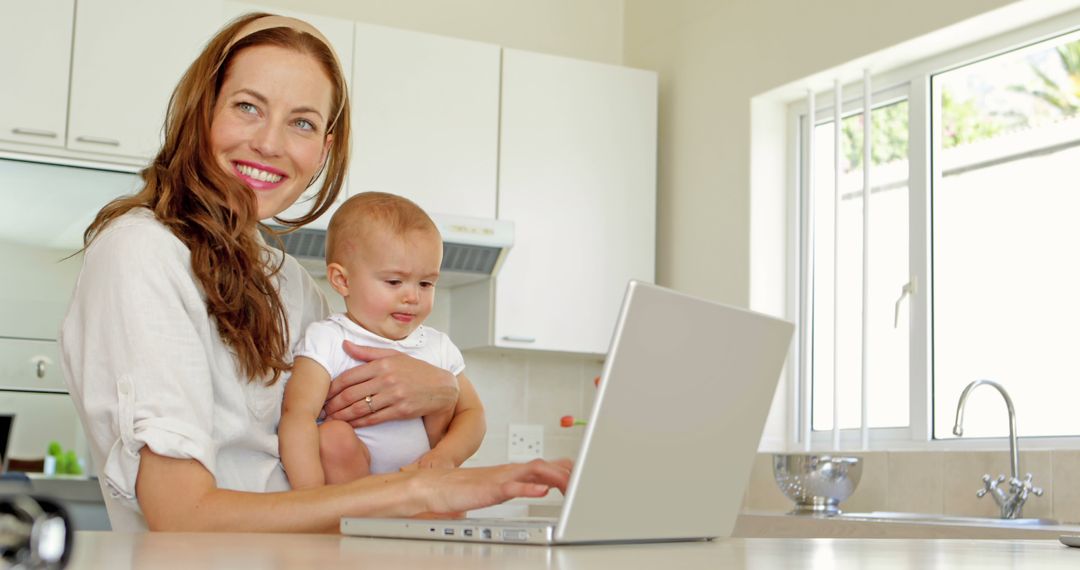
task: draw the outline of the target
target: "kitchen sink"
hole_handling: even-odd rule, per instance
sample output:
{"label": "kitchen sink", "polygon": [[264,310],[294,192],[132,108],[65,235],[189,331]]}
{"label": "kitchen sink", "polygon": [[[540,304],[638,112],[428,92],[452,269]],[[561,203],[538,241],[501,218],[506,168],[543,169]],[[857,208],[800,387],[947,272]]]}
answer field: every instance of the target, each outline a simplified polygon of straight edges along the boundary
{"label": "kitchen sink", "polygon": [[848,519],[924,523],[987,526],[1022,527],[1051,526],[1061,524],[1054,519],[1036,518],[1003,519],[999,518],[954,516],[947,515],[901,512],[886,512],[877,511],[864,513],[844,513],[837,518]]}

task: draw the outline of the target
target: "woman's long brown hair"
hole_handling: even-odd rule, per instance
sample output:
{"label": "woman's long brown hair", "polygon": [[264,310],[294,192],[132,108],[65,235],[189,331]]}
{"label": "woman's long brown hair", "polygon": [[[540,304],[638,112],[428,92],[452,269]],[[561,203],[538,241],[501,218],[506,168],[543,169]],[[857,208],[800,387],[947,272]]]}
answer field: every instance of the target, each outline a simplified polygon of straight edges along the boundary
{"label": "woman's long brown hair", "polygon": [[146,185],[137,194],[112,201],[101,210],[83,235],[86,247],[110,222],[136,207],[146,207],[190,249],[192,269],[205,294],[208,314],[213,318],[221,338],[235,354],[240,370],[251,381],[262,379],[270,386],[290,367],[287,323],[284,307],[274,282],[282,263],[274,263],[257,235],[257,207],[254,192],[216,163],[208,138],[217,96],[233,57],[246,48],[262,45],[285,47],[314,57],[334,85],[330,121],[325,134],[335,136],[325,165],[326,178],[308,214],[296,219],[274,219],[292,229],[318,218],[332,205],[344,183],[349,156],[349,105],[345,80],[332,50],[315,36],[285,26],[257,31],[229,44],[243,26],[267,14],[249,14],[236,19],[217,34],[183,75],[171,98],[164,127],[164,144],[153,162],[140,173]]}

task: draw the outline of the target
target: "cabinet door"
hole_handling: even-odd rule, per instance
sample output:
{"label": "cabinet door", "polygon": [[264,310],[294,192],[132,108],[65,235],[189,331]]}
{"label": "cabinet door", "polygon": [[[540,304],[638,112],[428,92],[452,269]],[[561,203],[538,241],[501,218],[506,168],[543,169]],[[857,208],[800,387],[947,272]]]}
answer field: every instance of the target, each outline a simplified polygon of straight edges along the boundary
{"label": "cabinet door", "polygon": [[151,159],[160,147],[162,126],[170,96],[181,76],[217,28],[220,21],[220,0],[188,0],[182,3],[163,0],[79,0],[76,9],[76,27],[71,75],[70,112],[67,147],[77,150]]}
{"label": "cabinet door", "polygon": [[498,218],[515,221],[515,244],[495,282],[495,345],[591,353],[606,353],[625,287],[630,279],[653,281],[655,261],[656,140],[657,76],[651,72],[506,49],[503,58]]}
{"label": "cabinet door", "polygon": [[8,23],[0,37],[0,76],[4,87],[0,89],[0,140],[58,147],[64,147],[67,112],[67,98],[74,10],[74,0],[6,0],[0,4],[0,22]]}
{"label": "cabinet door", "polygon": [[488,44],[358,23],[356,29],[353,81],[353,158],[350,179],[351,192],[384,191],[406,196],[431,213],[490,218],[495,217],[499,105],[499,47]]}
{"label": "cabinet door", "polygon": [[57,341],[29,339],[0,338],[0,390],[29,391],[38,392],[67,393],[60,366],[60,353]]}
{"label": "cabinet door", "polygon": [[[242,15],[253,12],[262,12],[301,19],[309,23],[317,29],[328,39],[338,58],[351,95],[351,83],[354,25],[352,21],[332,17],[315,15],[289,10],[242,2],[227,1],[223,5],[223,18],[219,25],[223,25]],[[322,187],[325,180],[325,175],[317,180],[293,205],[280,214],[280,218],[287,219],[298,218],[308,213],[313,205],[311,201]],[[305,227],[313,229],[326,229],[330,219],[337,208],[347,197],[347,190],[343,188],[335,204],[328,211]],[[271,219],[266,223],[274,224]]]}

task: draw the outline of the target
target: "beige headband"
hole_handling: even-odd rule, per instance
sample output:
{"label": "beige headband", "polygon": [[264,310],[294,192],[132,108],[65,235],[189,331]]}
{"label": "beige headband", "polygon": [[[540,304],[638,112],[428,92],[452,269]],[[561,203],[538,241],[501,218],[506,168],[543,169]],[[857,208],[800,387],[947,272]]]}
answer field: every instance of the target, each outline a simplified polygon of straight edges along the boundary
{"label": "beige headband", "polygon": [[306,22],[295,18],[275,15],[269,15],[251,21],[238,31],[226,47],[226,54],[232,46],[241,39],[261,30],[282,27],[290,28],[307,33],[317,38],[327,46],[337,59],[337,55],[328,39],[317,29]]}

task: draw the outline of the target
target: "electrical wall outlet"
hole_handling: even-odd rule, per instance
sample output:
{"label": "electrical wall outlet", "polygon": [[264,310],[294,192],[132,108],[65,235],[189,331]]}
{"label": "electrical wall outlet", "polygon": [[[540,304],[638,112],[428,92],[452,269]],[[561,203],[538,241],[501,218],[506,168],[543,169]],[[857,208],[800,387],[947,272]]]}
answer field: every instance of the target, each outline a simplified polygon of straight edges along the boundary
{"label": "electrical wall outlet", "polygon": [[526,462],[543,456],[543,438],[544,430],[542,425],[530,424],[510,424],[508,435],[508,461],[512,463]]}

